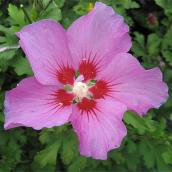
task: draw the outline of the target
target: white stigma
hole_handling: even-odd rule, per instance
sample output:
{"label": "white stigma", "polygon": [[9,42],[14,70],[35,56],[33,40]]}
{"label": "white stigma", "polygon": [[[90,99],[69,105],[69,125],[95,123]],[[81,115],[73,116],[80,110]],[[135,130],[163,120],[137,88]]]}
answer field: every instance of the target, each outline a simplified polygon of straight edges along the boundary
{"label": "white stigma", "polygon": [[75,82],[73,88],[72,92],[80,99],[84,98],[82,97],[87,97],[88,95],[88,87],[85,83],[81,82]]}

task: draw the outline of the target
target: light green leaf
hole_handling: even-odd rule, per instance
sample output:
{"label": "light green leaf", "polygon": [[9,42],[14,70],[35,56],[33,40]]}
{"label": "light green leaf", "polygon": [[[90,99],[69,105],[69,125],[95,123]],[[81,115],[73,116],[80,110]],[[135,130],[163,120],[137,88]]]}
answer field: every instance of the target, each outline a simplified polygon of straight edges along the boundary
{"label": "light green leaf", "polygon": [[60,147],[61,143],[60,139],[59,141],[58,139],[57,141],[47,147],[43,150],[37,153],[36,158],[35,156],[35,161],[39,162],[39,164],[43,167],[48,164],[53,165],[57,164],[56,163],[56,161],[57,153]]}
{"label": "light green leaf", "polygon": [[172,152],[170,151],[166,152],[165,151],[162,155],[163,158],[166,164],[172,164]]}
{"label": "light green leaf", "polygon": [[129,124],[133,126],[135,128],[141,133],[143,134],[146,130],[145,122],[144,121],[143,117],[138,116],[129,112],[128,112],[126,113],[125,114],[124,119],[125,123]]}
{"label": "light green leaf", "polygon": [[18,24],[20,26],[24,26],[25,24],[25,19],[24,14],[22,10],[17,8],[15,5],[9,4],[8,10],[10,17],[11,17],[14,24]]}
{"label": "light green leaf", "polygon": [[12,65],[13,66],[15,71],[19,76],[22,75],[26,74],[27,75],[33,75],[32,70],[29,63],[26,58],[20,57],[16,58],[16,59]]}
{"label": "light green leaf", "polygon": [[60,7],[59,9],[59,5],[58,7],[55,2],[53,3],[51,3],[45,11],[44,10],[40,17],[42,19],[46,18],[50,18],[55,20],[60,21],[62,17]]}
{"label": "light green leaf", "polygon": [[155,0],[155,3],[164,9],[164,10],[166,14],[167,15],[171,15],[172,13],[172,4],[171,0]]}

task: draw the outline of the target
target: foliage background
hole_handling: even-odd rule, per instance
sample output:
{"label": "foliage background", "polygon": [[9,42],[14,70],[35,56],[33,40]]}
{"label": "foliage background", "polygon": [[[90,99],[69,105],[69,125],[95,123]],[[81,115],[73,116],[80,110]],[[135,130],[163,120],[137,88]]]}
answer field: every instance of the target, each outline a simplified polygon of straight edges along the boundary
{"label": "foliage background", "polygon": [[[0,0],[0,48],[7,47],[7,50],[0,52],[0,172],[53,172],[57,171],[82,172],[92,172],[96,171],[103,172],[113,171],[120,172],[172,172],[172,97],[169,98],[167,103],[158,110],[152,109],[143,119],[130,112],[125,113],[124,121],[127,126],[128,134],[124,140],[120,148],[110,152],[107,161],[100,161],[80,156],[78,150],[78,140],[70,125],[66,125],[49,129],[44,129],[41,131],[35,131],[30,128],[21,127],[4,132],[3,126],[4,122],[3,108],[4,92],[12,88],[23,78],[33,74],[23,52],[16,48],[18,41],[14,33],[19,31],[23,26],[43,18],[52,18],[60,22],[66,28],[77,18],[92,9],[95,1],[79,0]],[[172,0],[100,0],[111,6],[119,13],[124,16],[125,20],[130,26],[130,35],[132,36],[133,44],[131,52],[138,58],[145,68],[150,68],[158,65],[164,73],[164,79],[168,84],[170,94],[172,87],[172,8]],[[8,46],[15,46],[10,48]]]}

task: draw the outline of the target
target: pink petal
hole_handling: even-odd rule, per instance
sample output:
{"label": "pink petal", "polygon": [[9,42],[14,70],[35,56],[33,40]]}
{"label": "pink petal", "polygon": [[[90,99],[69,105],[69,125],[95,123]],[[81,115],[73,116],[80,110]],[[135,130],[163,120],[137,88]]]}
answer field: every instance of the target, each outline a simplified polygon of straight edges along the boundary
{"label": "pink petal", "polygon": [[[25,27],[19,32],[17,34],[20,39],[20,44],[23,50],[28,58],[30,62],[36,78],[37,78],[37,80],[43,84],[50,85],[56,85],[58,82],[58,78],[63,76],[58,76],[59,69],[60,70],[65,67],[70,68],[72,62],[71,61],[70,53],[69,53],[65,31],[61,25],[54,21],[49,19],[46,20],[42,20],[38,22],[33,23]],[[70,73],[71,73],[72,69],[66,74],[66,75]],[[70,76],[73,77],[75,76]],[[72,79],[67,79],[70,80]]]}
{"label": "pink petal", "polygon": [[114,97],[112,98],[126,104],[129,109],[135,111],[140,114],[142,115],[146,113],[150,108],[159,108],[163,102],[164,103],[167,100],[168,96],[168,89],[167,85],[163,82],[162,78],[162,74],[160,70],[158,68],[154,68],[149,70],[146,70],[142,67],[137,59],[126,53],[121,53],[123,54],[118,54],[115,58],[112,55],[113,60],[106,69],[102,71],[99,75],[97,79],[106,80],[109,84],[109,86],[111,91],[109,94]]}
{"label": "pink petal", "polygon": [[55,126],[61,125],[67,122],[68,122],[69,115],[71,114],[71,106],[61,106],[61,102],[55,101],[53,96],[54,92],[58,90],[59,88],[55,86],[44,86],[40,84],[39,83],[34,77],[30,77],[25,79],[20,82],[18,86],[10,91],[7,92],[5,98],[5,129],[8,129],[16,127],[23,126],[31,127],[35,129],[40,129],[45,127],[49,128]]}
{"label": "pink petal", "polygon": [[101,159],[103,160],[107,159],[107,152],[111,150],[120,146],[122,140],[126,135],[127,132],[125,126],[122,121],[123,114],[126,110],[126,106],[118,102],[112,101],[111,99],[105,100],[101,99],[96,102],[96,107],[94,110],[87,112],[89,111],[82,111],[78,105],[73,108],[73,112],[70,118],[73,127],[79,138],[80,142],[80,153],[85,156],[94,158],[95,159]]}
{"label": "pink petal", "polygon": [[107,60],[105,55],[111,52],[115,52],[113,53],[116,54],[123,52],[128,52],[131,46],[131,41],[130,37],[128,33],[129,29],[127,25],[125,24],[122,16],[120,16],[114,12],[112,8],[98,1],[95,5],[94,9],[85,16],[80,17],[80,18],[73,23],[69,28],[67,32],[68,37],[69,41],[69,47],[76,64],[81,63],[81,59],[86,60],[94,59],[97,61],[95,62],[100,62],[100,58],[104,61],[109,62],[109,59]]}

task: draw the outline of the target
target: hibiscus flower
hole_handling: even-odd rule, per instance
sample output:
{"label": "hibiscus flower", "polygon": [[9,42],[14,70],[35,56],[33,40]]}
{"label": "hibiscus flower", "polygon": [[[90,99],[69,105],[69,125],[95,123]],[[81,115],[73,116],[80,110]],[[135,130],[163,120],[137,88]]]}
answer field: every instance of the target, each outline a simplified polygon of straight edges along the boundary
{"label": "hibiscus flower", "polygon": [[125,111],[130,110],[134,111],[143,116],[150,108],[159,108],[161,104],[165,102],[168,96],[167,86],[162,80],[162,74],[158,68],[146,70],[141,66],[138,60],[128,53],[131,46],[131,40],[129,34],[129,28],[124,22],[123,18],[114,12],[112,8],[102,3],[98,2],[93,9],[86,15],[79,18],[66,30],[57,22],[49,19],[36,22],[24,27],[17,35],[20,40],[20,45],[27,57],[34,73],[34,76],[22,80],[17,87],[7,92],[5,98],[5,129],[8,129],[21,126],[31,127],[37,130],[61,125],[68,122],[71,123],[80,141],[80,153],[88,157],[92,157],[96,159],[107,159],[107,152],[112,149],[119,147],[123,138],[127,135],[127,130],[122,120]]}

